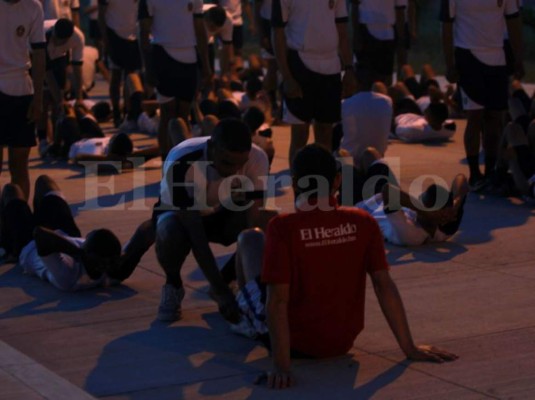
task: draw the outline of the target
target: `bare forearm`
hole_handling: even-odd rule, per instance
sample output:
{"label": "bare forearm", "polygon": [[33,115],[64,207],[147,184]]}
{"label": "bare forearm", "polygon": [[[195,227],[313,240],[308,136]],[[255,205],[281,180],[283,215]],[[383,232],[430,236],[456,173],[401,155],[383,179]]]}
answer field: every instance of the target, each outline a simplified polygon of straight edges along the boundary
{"label": "bare forearm", "polygon": [[396,285],[391,279],[388,279],[380,285],[376,284],[374,286],[375,291],[383,313],[400,347],[405,354],[410,354],[415,347],[410,330],[402,300]]}
{"label": "bare forearm", "polygon": [[41,227],[37,227],[34,232],[34,238],[39,256],[46,256],[55,253],[62,253],[73,256],[77,256],[82,253],[81,249],[73,244],[62,236],[51,230]]}
{"label": "bare forearm", "polygon": [[292,79],[292,76],[288,66],[287,59],[287,46],[285,33],[283,28],[274,27],[272,32],[273,38],[274,51],[279,69],[283,77],[283,79],[287,80]]}
{"label": "bare forearm", "polygon": [[510,42],[516,62],[523,62],[524,54],[524,47],[522,29],[522,25],[520,17],[515,18],[507,20],[507,26],[509,37]]}
{"label": "bare forearm", "polygon": [[442,43],[445,60],[447,68],[453,68],[455,65],[454,53],[453,36],[453,24],[450,22],[443,22],[442,27]]}
{"label": "bare forearm", "polygon": [[195,18],[194,24],[195,28],[195,33],[197,42],[197,46],[201,59],[203,72],[205,76],[210,75],[212,73],[210,65],[208,47],[208,39],[204,23],[202,18]]}
{"label": "bare forearm", "polygon": [[339,40],[339,55],[342,62],[343,67],[351,65],[353,60],[351,48],[348,31],[347,23],[338,23],[337,25]]}
{"label": "bare forearm", "polygon": [[37,49],[33,51],[31,56],[32,70],[32,78],[34,90],[34,97],[37,98],[42,99],[43,93],[43,85],[45,77],[45,63],[46,65],[45,50],[43,49]]}
{"label": "bare forearm", "polygon": [[268,300],[268,307],[267,311],[268,315],[268,327],[270,335],[274,368],[280,371],[288,372],[291,366],[290,353],[290,339],[288,318],[287,309],[287,304],[283,303],[277,303]]}

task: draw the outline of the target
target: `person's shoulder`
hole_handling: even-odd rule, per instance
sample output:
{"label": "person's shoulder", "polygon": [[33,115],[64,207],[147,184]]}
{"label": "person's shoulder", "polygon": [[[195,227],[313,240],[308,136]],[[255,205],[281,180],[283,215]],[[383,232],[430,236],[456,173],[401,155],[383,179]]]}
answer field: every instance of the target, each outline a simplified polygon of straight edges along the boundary
{"label": "person's shoulder", "polygon": [[202,157],[207,146],[208,141],[210,137],[200,137],[196,138],[187,139],[172,148],[167,157],[166,161],[177,161],[182,158],[193,153],[198,156],[197,159]]}

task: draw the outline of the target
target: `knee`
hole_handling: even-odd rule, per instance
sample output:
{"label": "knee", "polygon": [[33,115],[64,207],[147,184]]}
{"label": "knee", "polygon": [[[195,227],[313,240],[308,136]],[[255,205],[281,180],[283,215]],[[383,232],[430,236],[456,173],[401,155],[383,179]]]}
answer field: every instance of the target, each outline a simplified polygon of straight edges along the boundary
{"label": "knee", "polygon": [[175,214],[169,214],[167,215],[163,215],[158,222],[156,228],[156,243],[158,247],[174,246],[178,242],[184,238],[184,234],[181,222],[179,217]]}
{"label": "knee", "polygon": [[258,228],[254,228],[252,229],[248,229],[241,232],[238,237],[237,243],[240,248],[244,248],[257,247],[264,244],[264,234],[262,230]]}

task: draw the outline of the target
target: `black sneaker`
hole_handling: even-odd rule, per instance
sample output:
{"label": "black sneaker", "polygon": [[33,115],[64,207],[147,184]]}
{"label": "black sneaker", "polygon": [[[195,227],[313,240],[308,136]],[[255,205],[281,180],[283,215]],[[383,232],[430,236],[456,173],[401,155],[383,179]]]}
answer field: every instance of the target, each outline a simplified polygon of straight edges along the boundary
{"label": "black sneaker", "polygon": [[468,182],[470,191],[475,192],[479,192],[483,190],[487,184],[488,183],[486,179],[481,175],[482,176],[472,176],[470,177]]}

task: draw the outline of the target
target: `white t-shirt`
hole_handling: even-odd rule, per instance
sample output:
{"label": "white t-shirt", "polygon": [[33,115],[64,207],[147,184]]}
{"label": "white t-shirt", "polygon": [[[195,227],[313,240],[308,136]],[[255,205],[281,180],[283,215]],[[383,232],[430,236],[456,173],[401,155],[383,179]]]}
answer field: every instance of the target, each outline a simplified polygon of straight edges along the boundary
{"label": "white t-shirt", "polygon": [[408,5],[408,0],[361,0],[359,8],[360,21],[359,22],[366,25],[371,35],[380,40],[393,40],[395,36],[394,26],[396,21],[396,8],[406,8]]}
{"label": "white t-shirt", "polygon": [[219,0],[219,4],[227,10],[231,17],[233,25],[238,26],[243,25],[242,6],[242,0]]}
{"label": "white t-shirt", "polygon": [[106,25],[116,33],[120,37],[126,40],[133,41],[137,39],[137,24],[138,4],[137,0],[99,0],[100,4],[106,6],[105,17]]}
{"label": "white t-shirt", "polygon": [[[48,57],[52,60],[65,56],[70,50],[71,54],[71,62],[75,64],[83,64],[84,58],[85,37],[82,31],[78,28],[74,27],[73,35],[63,44],[59,46],[54,44],[53,38],[49,40],[47,46],[47,51]],[[46,20],[44,23],[44,29],[47,33],[53,29],[57,20]]]}
{"label": "white t-shirt", "polygon": [[[288,48],[298,51],[303,62],[310,70],[322,74],[334,74],[339,73],[341,69],[338,48],[339,41],[336,21],[342,22],[347,20],[348,14],[345,0],[274,0],[273,12],[280,10],[280,14],[274,13],[271,18],[274,26],[280,27],[284,26]],[[279,3],[280,7],[275,7],[275,3]]]}
{"label": "white t-shirt", "polygon": [[64,18],[72,20],[72,10],[77,10],[80,8],[80,4],[79,0],[42,0],[43,4],[44,16],[45,19],[57,19]]}
{"label": "white t-shirt", "polygon": [[506,29],[506,17],[516,15],[519,11],[517,0],[444,0],[445,4],[442,9],[441,21],[454,21],[454,46],[469,50],[483,63],[492,66],[502,66],[506,64],[505,55],[503,49],[503,33]]}
{"label": "white t-shirt", "polygon": [[33,94],[33,86],[29,71],[31,64],[28,49],[31,44],[44,47],[45,37],[43,26],[43,12],[39,0],[25,0],[14,4],[0,1],[0,91],[7,95],[20,96]]}
{"label": "white t-shirt", "polygon": [[194,15],[202,18],[203,10],[203,0],[140,0],[138,19],[152,18],[152,42],[163,47],[170,56],[179,62],[188,63],[194,63],[197,61],[196,46],[197,45],[194,27]]}
{"label": "white t-shirt", "polygon": [[[214,37],[219,36],[221,41],[228,44],[233,42],[233,27],[232,17],[226,9],[226,18],[224,23],[222,27],[216,31],[210,32],[212,31],[206,30],[208,38],[209,43],[214,43]],[[217,5],[211,4],[204,4],[203,7],[203,12],[205,12]]]}
{"label": "white t-shirt", "polygon": [[415,100],[415,101],[419,107],[422,113],[424,113],[431,103],[431,99],[430,96],[426,95],[425,96],[421,96],[421,97]]}
{"label": "white t-shirt", "polygon": [[441,242],[446,240],[450,237],[437,229],[433,237],[421,226],[417,220],[417,213],[413,210],[403,207],[399,210],[391,213],[385,213],[382,194],[378,193],[370,198],[357,204],[356,207],[364,210],[371,214],[377,222],[386,241],[399,246],[416,246],[421,245],[427,242]]}
{"label": "white t-shirt", "polygon": [[[23,248],[19,257],[19,264],[25,273],[37,276],[43,280],[47,281],[57,288],[64,291],[75,291],[87,289],[95,287],[108,285],[114,282],[104,274],[99,278],[95,280],[89,277],[85,268],[81,261],[63,253],[53,253],[47,256],[42,257],[38,254],[35,241],[32,241]],[[83,238],[76,238],[70,237],[60,231],[56,231],[75,245],[80,248],[85,241]]]}
{"label": "white t-shirt", "polygon": [[[163,177],[160,188],[160,199],[163,207],[172,207],[173,203],[178,207],[191,207],[191,203],[196,204],[202,215],[206,215],[214,212],[216,207],[226,203],[231,197],[231,189],[240,188],[247,191],[262,191],[266,189],[266,182],[264,177],[268,177],[269,165],[265,152],[256,145],[252,145],[248,160],[242,168],[238,171],[234,177],[222,178],[214,167],[208,162],[207,147],[209,137],[200,137],[186,140],[173,148],[168,155],[163,166]],[[173,181],[183,189],[176,191],[173,197],[171,185]],[[235,178],[239,176],[246,178],[241,182]]]}
{"label": "white t-shirt", "polygon": [[87,155],[105,156],[108,154],[111,137],[106,137],[104,138],[95,138],[83,139],[72,144],[69,151],[69,159],[74,160],[77,156],[82,154]]}
{"label": "white t-shirt", "polygon": [[450,120],[445,122],[440,130],[433,129],[427,121],[424,116],[410,113],[398,115],[395,119],[395,133],[398,138],[406,142],[412,143],[426,141],[445,141],[450,139],[455,133],[455,129],[448,128],[452,121]]}
{"label": "white t-shirt", "polygon": [[383,156],[386,151],[388,144],[388,137],[390,133],[393,113],[392,100],[387,96],[377,93],[369,91],[364,91],[356,94],[350,98],[343,101],[342,106],[342,122],[344,135],[342,140],[341,147],[349,151],[355,160],[359,158],[361,153],[368,147],[375,147]]}

